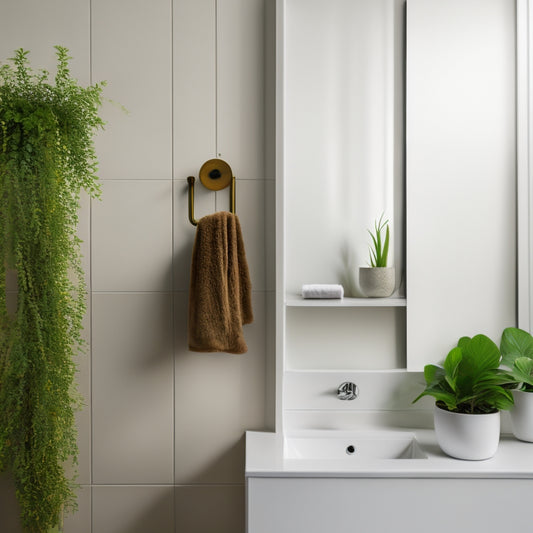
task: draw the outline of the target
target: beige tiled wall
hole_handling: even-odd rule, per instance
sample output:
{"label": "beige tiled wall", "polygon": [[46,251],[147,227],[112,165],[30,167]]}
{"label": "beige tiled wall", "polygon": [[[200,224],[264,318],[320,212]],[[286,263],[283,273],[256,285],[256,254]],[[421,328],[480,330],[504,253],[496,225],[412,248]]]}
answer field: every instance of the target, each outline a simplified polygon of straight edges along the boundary
{"label": "beige tiled wall", "polygon": [[[80,360],[80,387],[87,405],[78,416],[80,455],[79,512],[65,520],[65,533],[242,533],[244,529],[244,430],[265,428],[268,419],[266,376],[272,370],[267,358],[266,308],[273,295],[272,247],[265,247],[265,235],[274,233],[264,200],[273,197],[272,164],[266,158],[265,126],[272,118],[265,115],[265,0],[15,0],[0,2],[0,57],[3,62],[18,47],[29,49],[35,66],[50,68],[54,63],[53,44],[63,44],[71,50],[73,74],[83,83],[107,80],[103,113],[108,125],[97,139],[103,194],[102,201],[84,201],[80,227],[90,290],[89,311],[85,324],[91,352]],[[196,175],[203,162],[216,156],[227,160],[237,178],[237,210],[241,220],[253,286],[254,324],[244,327],[249,353],[242,355],[189,353],[186,346],[186,326],[190,256],[195,231],[187,219],[187,175]],[[7,474],[0,477],[0,532],[20,533],[12,484]],[[228,207],[228,191],[213,193],[198,187],[196,193],[196,218]]]}

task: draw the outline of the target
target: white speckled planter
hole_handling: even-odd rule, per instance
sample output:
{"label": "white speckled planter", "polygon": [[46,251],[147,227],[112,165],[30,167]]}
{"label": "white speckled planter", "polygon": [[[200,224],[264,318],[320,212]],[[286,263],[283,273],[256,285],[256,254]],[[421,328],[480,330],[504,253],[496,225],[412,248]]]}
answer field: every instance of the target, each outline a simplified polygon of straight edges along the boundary
{"label": "white speckled planter", "polygon": [[514,405],[510,412],[512,424],[513,433],[517,439],[528,442],[533,442],[533,393],[516,390],[513,391]]}
{"label": "white speckled planter", "polygon": [[360,287],[364,295],[368,297],[388,297],[394,292],[395,286],[395,271],[394,267],[360,267],[359,272],[359,281]]}
{"label": "white speckled planter", "polygon": [[500,413],[480,414],[468,414],[449,412],[435,405],[434,412],[434,421],[436,438],[441,449],[448,455],[459,459],[474,460],[481,460],[488,459],[494,455],[498,448],[500,436]]}

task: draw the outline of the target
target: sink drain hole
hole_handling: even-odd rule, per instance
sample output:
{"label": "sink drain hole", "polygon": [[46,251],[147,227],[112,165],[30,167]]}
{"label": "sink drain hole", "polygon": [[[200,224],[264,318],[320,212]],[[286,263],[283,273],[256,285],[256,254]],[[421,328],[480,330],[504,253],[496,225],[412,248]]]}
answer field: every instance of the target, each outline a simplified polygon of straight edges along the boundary
{"label": "sink drain hole", "polygon": [[354,454],[356,450],[355,447],[356,446],[350,445],[348,447],[347,445],[346,452],[349,456],[350,455]]}

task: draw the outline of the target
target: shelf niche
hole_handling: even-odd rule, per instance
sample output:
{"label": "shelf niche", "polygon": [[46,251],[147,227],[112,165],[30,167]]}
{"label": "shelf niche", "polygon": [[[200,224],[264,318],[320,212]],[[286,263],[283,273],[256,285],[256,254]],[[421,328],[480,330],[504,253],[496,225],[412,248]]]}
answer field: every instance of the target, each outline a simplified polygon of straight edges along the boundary
{"label": "shelf niche", "polygon": [[359,297],[358,272],[360,266],[367,266],[371,239],[367,231],[382,214],[390,221],[391,237],[389,265],[395,265],[398,287],[404,268],[403,240],[404,226],[404,178],[403,174],[404,120],[403,113],[404,91],[403,59],[404,53],[404,12],[400,0],[285,0],[284,97],[284,138],[286,291],[297,294],[304,283],[342,283],[347,297]]}

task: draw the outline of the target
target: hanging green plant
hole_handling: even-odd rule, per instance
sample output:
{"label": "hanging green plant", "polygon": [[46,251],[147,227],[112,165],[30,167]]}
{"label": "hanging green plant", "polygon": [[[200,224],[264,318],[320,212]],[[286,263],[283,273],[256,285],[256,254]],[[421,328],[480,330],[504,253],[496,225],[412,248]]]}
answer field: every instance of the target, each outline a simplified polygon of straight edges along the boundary
{"label": "hanging green plant", "polygon": [[[23,527],[30,533],[41,533],[58,526],[62,511],[76,508],[74,480],[66,478],[65,465],[78,463],[74,412],[79,403],[74,380],[76,368],[74,358],[82,348],[81,324],[86,308],[86,289],[81,265],[80,240],[77,236],[78,214],[82,188],[93,198],[100,195],[93,139],[94,133],[105,124],[98,115],[103,83],[82,87],[70,75],[68,49],[56,46],[57,72],[54,83],[49,83],[49,73],[43,70],[34,73],[29,65],[27,51],[17,50],[14,57],[0,68],[0,471],[9,470],[14,478]],[[16,273],[18,287],[16,309],[8,310],[6,298],[6,274],[11,270]]]}

